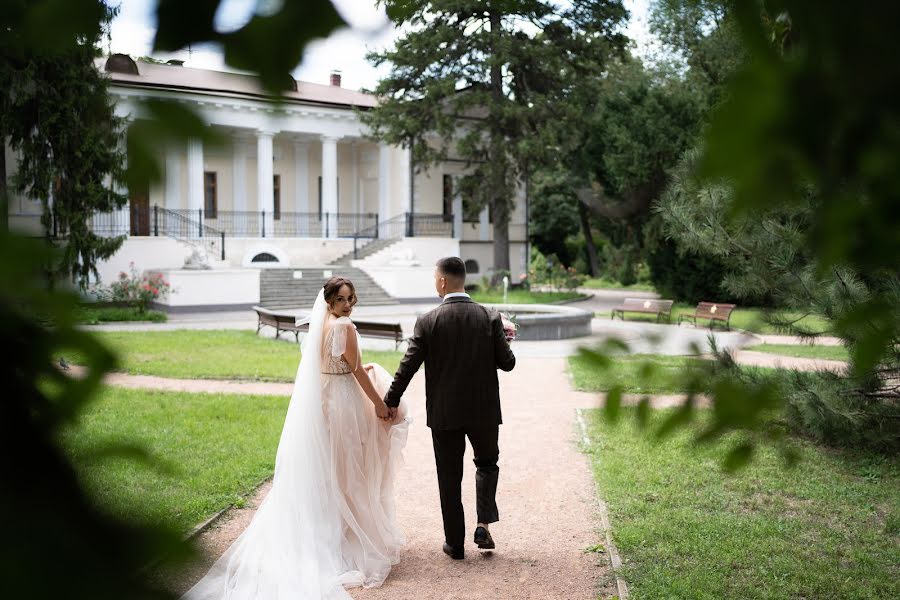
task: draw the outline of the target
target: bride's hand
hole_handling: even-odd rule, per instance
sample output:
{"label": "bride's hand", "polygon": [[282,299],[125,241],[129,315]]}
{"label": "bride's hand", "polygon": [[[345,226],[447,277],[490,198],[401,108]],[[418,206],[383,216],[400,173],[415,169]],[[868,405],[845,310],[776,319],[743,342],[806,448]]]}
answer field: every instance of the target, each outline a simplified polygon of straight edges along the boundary
{"label": "bride's hand", "polygon": [[390,410],[388,406],[381,400],[375,404],[375,408],[376,414],[379,419],[385,420],[390,417]]}

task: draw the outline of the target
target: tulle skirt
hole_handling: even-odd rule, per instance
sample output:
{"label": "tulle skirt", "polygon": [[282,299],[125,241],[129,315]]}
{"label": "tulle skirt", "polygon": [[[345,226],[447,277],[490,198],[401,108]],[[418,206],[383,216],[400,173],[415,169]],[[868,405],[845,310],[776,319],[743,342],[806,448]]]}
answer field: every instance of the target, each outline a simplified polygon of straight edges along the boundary
{"label": "tulle skirt", "polygon": [[[353,375],[306,374],[298,378],[279,446],[273,485],[250,525],[210,570],[183,598],[190,600],[350,600],[344,587],[381,585],[398,559],[404,538],[395,518],[394,480],[402,464],[402,453],[407,439],[409,420],[403,413],[392,423],[381,421]],[[392,377],[377,364],[372,371],[373,384],[383,397],[390,385]]]}
{"label": "tulle skirt", "polygon": [[[380,586],[389,574],[391,567],[399,561],[399,552],[406,540],[396,521],[393,481],[402,463],[402,452],[406,442],[409,424],[403,412],[394,423],[378,420],[373,406],[352,374],[339,375],[323,375],[322,404],[334,459],[331,471],[341,518],[342,585],[347,586]],[[391,376],[379,365],[373,365],[372,379],[382,398],[391,384]]]}

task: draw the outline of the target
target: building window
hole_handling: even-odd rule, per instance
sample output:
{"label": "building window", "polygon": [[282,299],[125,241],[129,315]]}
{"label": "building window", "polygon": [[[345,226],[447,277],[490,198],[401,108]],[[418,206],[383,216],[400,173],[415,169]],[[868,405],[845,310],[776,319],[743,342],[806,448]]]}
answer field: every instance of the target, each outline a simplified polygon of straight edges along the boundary
{"label": "building window", "polygon": [[281,215],[280,194],[280,175],[273,175],[273,185],[274,217],[273,215],[274,220],[280,220]]}
{"label": "building window", "polygon": [[472,259],[470,259],[465,261],[465,266],[467,274],[479,274],[479,266],[478,262]]}
{"label": "building window", "polygon": [[204,206],[205,218],[210,219],[217,219],[217,177],[215,172],[204,172]]}
{"label": "building window", "polygon": [[251,262],[279,262],[277,258],[273,255],[269,253],[263,252],[254,256]]}

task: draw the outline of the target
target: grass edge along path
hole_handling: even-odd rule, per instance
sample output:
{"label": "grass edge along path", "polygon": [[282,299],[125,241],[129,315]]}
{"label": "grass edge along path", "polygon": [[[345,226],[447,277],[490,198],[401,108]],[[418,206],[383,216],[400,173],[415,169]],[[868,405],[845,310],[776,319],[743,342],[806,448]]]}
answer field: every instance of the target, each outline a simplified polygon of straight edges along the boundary
{"label": "grass edge along path", "polygon": [[[694,447],[686,430],[656,445],[634,427],[634,409],[623,408],[620,422],[614,427],[607,424],[599,410],[585,411],[591,443],[588,449],[595,478],[609,509],[615,543],[624,560],[623,572],[633,597],[645,599],[699,599],[852,598],[878,600],[900,595],[900,464],[885,457],[837,452],[799,440],[794,441],[802,459],[795,468],[788,470],[773,450],[760,449],[749,467],[733,476],[724,474],[718,465],[726,447]],[[652,411],[650,423],[658,426],[668,411]]]}
{"label": "grass edge along path", "polygon": [[[301,355],[296,343],[256,335],[253,331],[239,330],[171,330],[146,332],[110,331],[95,332],[96,336],[114,350],[119,357],[119,365],[116,371],[134,375],[150,375],[178,379],[212,379],[250,381],[293,382]],[[376,362],[392,373],[396,371],[402,352],[364,350],[362,354],[363,362]],[[80,365],[79,356],[65,356],[68,361]]]}
{"label": "grass edge along path", "polygon": [[[275,453],[289,397],[167,392],[107,387],[87,408],[76,426],[63,432],[63,443],[87,488],[101,506],[115,514],[143,522],[161,523],[186,534],[229,505],[241,506],[245,498],[273,473]],[[138,449],[148,457],[132,452],[117,453],[110,450],[118,445]]]}

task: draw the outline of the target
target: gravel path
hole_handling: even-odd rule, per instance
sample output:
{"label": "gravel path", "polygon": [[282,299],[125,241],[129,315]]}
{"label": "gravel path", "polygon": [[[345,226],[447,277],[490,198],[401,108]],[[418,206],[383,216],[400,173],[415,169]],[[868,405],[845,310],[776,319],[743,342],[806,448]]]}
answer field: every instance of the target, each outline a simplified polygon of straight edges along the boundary
{"label": "gravel path", "polygon": [[[406,452],[406,464],[397,484],[398,516],[408,539],[400,561],[382,588],[351,590],[355,599],[478,600],[485,599],[569,599],[590,600],[615,596],[616,590],[606,555],[583,552],[603,540],[588,460],[578,449],[574,409],[597,405],[596,395],[570,391],[563,359],[523,359],[511,374],[500,373],[505,423],[501,428],[500,484],[497,495],[502,520],[490,528],[499,548],[493,552],[481,552],[469,541],[465,561],[453,561],[441,552],[443,537],[430,430],[424,425],[424,376],[420,370],[406,394],[414,420]],[[199,578],[214,558],[223,552],[249,521],[260,495],[244,509],[232,512],[197,537],[205,559],[171,576],[171,584],[183,592]],[[474,471],[470,450],[467,454],[463,492],[470,537],[474,522]],[[213,391],[205,381],[205,391]]]}

